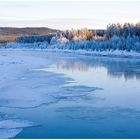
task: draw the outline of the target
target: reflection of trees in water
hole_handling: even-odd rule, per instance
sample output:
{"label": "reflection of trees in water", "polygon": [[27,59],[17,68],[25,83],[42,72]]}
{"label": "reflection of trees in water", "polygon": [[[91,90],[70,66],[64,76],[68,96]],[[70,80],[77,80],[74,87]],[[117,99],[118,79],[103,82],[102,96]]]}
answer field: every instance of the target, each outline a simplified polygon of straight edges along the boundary
{"label": "reflection of trees in water", "polygon": [[108,72],[108,76],[109,75],[117,77],[123,77],[127,80],[128,79],[134,79],[132,78],[140,79],[140,62],[128,61],[122,62],[124,61],[120,62],[120,61],[118,62],[111,62],[108,64],[106,64]]}
{"label": "reflection of trees in water", "polygon": [[125,58],[126,59],[120,58],[113,58],[97,57],[93,58],[90,57],[86,58],[82,58],[78,59],[78,58],[73,60],[69,59],[62,60],[57,63],[57,67],[58,69],[61,68],[63,69],[75,71],[76,70],[85,72],[89,70],[90,68],[105,67],[107,69],[108,75],[120,78],[123,77],[127,80],[128,79],[137,78],[135,79],[140,79],[140,60],[133,59],[129,59]]}
{"label": "reflection of trees in water", "polygon": [[89,70],[90,65],[85,63],[85,62],[74,60],[76,61],[63,60],[57,63],[57,69],[63,68],[61,69],[74,71],[76,70],[85,72]]}

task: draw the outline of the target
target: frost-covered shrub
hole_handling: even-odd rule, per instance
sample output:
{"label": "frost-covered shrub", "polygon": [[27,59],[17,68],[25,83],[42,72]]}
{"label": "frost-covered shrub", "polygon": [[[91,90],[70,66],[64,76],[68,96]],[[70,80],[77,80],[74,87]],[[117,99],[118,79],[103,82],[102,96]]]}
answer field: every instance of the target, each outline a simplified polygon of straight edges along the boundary
{"label": "frost-covered shrub", "polygon": [[123,37],[113,36],[111,39],[107,40],[84,40],[70,41],[66,43],[60,43],[60,42],[56,44],[55,43],[55,48],[62,49],[67,49],[76,50],[80,49],[92,51],[96,50],[97,51],[114,50],[124,50],[129,51],[133,50],[139,52],[140,52],[140,38],[135,38],[129,37],[125,38]]}

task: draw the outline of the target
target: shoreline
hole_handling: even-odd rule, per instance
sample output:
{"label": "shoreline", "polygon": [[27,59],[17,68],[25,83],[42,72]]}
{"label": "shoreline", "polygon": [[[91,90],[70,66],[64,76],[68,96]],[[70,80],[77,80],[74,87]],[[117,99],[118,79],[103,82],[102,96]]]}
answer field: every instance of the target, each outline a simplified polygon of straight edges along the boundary
{"label": "shoreline", "polygon": [[2,47],[1,49],[0,47],[0,50],[14,50],[12,49],[16,50],[14,49],[19,50],[32,50],[45,51],[49,52],[64,53],[71,53],[79,55],[92,56],[98,56],[107,57],[126,58],[133,58],[140,59],[140,53],[133,51],[127,52],[129,51],[114,50],[98,51],[94,51],[80,50],[82,49],[77,50],[61,49],[53,48],[55,49],[45,48],[28,48],[24,47],[18,48],[20,47],[12,48],[13,47],[6,48]]}

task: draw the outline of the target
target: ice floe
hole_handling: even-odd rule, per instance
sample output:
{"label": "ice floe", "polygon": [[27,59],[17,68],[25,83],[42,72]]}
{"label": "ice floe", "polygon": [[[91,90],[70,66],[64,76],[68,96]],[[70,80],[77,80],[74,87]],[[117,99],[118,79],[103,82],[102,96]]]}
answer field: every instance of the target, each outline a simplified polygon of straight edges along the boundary
{"label": "ice floe", "polygon": [[18,134],[25,128],[34,127],[32,126],[37,126],[36,124],[30,121],[25,120],[21,119],[19,119],[16,117],[11,115],[3,114],[5,113],[0,113],[0,138],[13,138]]}

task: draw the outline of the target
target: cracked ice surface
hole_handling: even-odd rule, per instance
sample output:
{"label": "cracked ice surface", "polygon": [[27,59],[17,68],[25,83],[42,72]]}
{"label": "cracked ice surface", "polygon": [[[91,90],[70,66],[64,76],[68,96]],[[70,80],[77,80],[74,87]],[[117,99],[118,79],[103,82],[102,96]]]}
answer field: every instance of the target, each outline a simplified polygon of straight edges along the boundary
{"label": "cracked ice surface", "polygon": [[[0,55],[0,107],[17,108],[30,108],[37,107],[43,104],[48,104],[56,102],[64,98],[74,97],[86,95],[93,91],[99,89],[96,87],[88,87],[80,85],[76,86],[66,86],[64,85],[73,82],[73,79],[66,77],[62,74],[55,73],[42,71],[36,69],[42,69],[40,68],[48,67],[53,62],[47,58],[46,58],[44,53],[39,55],[38,56],[38,52],[34,53],[30,51],[27,52],[15,50],[14,51],[8,50],[7,51],[1,50]],[[31,122],[25,120],[19,119],[14,119],[2,117],[2,115],[0,115],[1,119],[0,120],[0,138],[12,138],[14,137],[23,130],[23,128],[34,126],[35,125]]]}

